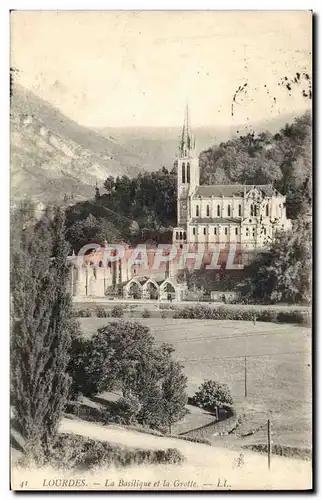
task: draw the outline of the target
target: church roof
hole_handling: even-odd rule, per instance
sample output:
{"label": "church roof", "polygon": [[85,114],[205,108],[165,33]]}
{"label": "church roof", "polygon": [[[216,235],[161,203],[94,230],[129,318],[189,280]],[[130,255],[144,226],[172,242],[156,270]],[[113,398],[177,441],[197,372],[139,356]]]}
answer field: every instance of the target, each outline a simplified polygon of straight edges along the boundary
{"label": "church roof", "polygon": [[223,196],[227,197],[238,196],[243,197],[244,193],[244,189],[247,192],[254,188],[261,190],[266,196],[273,196],[276,190],[270,184],[264,185],[246,185],[234,184],[232,185],[206,185],[198,186],[194,195],[194,197],[212,197],[210,196],[218,197]]}
{"label": "church roof", "polygon": [[241,219],[231,218],[224,218],[220,217],[214,218],[207,217],[205,218],[195,218],[191,219],[190,224],[239,224],[241,223]]}

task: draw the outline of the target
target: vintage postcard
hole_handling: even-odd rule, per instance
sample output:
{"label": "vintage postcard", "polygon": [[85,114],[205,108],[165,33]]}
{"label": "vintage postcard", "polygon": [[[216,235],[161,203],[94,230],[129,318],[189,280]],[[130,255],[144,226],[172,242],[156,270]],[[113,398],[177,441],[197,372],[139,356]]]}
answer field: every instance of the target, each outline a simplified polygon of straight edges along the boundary
{"label": "vintage postcard", "polygon": [[10,384],[11,392],[11,489],[16,491],[49,490],[153,491],[312,490],[312,353],[311,349],[312,245],[312,11],[11,11],[10,14],[11,46],[10,68],[11,310]]}

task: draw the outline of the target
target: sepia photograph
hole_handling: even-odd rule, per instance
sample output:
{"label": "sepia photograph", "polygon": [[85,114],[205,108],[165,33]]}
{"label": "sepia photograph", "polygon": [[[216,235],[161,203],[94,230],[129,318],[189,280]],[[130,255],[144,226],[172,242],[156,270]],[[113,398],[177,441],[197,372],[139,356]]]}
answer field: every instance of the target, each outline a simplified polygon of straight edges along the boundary
{"label": "sepia photograph", "polygon": [[194,492],[249,491],[307,491],[313,488],[312,461],[312,222],[313,190],[312,172],[313,12],[308,10],[15,10],[10,12],[10,283],[10,489],[14,491]]}

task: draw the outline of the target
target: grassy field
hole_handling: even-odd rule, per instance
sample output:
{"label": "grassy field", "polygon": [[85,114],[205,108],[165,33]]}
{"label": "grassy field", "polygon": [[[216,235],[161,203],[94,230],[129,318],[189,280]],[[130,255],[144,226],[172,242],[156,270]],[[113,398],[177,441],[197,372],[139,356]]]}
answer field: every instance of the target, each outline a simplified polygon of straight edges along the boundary
{"label": "grassy field", "polygon": [[[168,342],[174,345],[176,358],[181,361],[188,379],[188,394],[192,395],[204,379],[215,379],[228,384],[231,390],[238,412],[245,415],[240,431],[245,433],[265,424],[270,416],[272,423],[272,437],[275,444],[303,447],[310,447],[311,411],[311,330],[306,327],[285,324],[257,323],[238,321],[221,321],[179,320],[155,318],[140,318],[140,322],[148,326],[158,342]],[[92,334],[96,329],[116,319],[91,317],[80,320],[83,333],[87,336]],[[265,442],[265,428],[246,439],[242,439],[242,444]],[[237,438],[226,436],[218,439],[234,446]],[[247,372],[247,398],[244,397],[245,379],[245,355]]]}

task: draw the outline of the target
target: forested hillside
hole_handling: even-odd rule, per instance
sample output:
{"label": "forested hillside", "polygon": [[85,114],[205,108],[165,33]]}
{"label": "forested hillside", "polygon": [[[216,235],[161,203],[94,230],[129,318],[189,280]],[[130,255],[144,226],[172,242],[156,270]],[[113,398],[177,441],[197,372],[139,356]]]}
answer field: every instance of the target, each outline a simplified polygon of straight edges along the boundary
{"label": "forested hillside", "polygon": [[252,184],[259,184],[272,183],[283,194],[287,195],[287,210],[289,218],[295,218],[301,213],[306,212],[311,202],[312,190],[311,183],[312,177],[311,164],[312,134],[312,123],[311,116],[308,112],[302,116],[295,119],[293,123],[287,124],[277,133],[273,135],[269,132],[253,133],[233,139],[211,147],[200,154],[201,178],[201,184],[227,184],[231,183]]}

